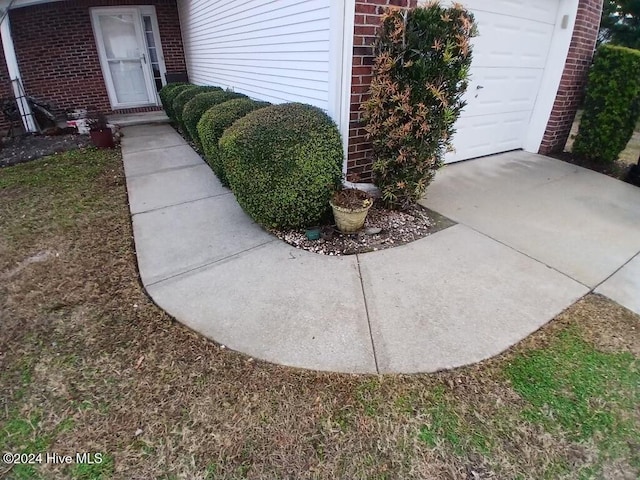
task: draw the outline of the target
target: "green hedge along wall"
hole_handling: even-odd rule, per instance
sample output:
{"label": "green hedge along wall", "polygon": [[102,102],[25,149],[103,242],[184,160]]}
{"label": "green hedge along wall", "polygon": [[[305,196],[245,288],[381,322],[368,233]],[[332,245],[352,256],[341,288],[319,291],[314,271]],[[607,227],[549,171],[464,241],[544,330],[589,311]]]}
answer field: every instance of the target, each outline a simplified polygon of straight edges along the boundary
{"label": "green hedge along wall", "polygon": [[601,163],[611,163],[618,159],[620,153],[625,149],[633,134],[636,125],[640,117],[640,50],[604,44],[596,52],[593,66],[589,75],[583,114],[573,148],[573,154]]}

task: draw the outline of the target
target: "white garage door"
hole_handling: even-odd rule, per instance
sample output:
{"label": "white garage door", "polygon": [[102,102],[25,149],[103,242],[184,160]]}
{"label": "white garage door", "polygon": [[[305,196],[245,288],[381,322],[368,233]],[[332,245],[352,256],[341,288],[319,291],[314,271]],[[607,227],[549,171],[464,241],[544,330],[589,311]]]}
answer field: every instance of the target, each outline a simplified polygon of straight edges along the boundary
{"label": "white garage door", "polygon": [[446,155],[446,163],[522,148],[541,83],[550,48],[559,6],[559,0],[464,0],[460,2],[475,14],[480,36],[474,38],[474,52],[469,89],[466,95],[467,105],[456,125],[457,132],[453,140],[456,151]]}

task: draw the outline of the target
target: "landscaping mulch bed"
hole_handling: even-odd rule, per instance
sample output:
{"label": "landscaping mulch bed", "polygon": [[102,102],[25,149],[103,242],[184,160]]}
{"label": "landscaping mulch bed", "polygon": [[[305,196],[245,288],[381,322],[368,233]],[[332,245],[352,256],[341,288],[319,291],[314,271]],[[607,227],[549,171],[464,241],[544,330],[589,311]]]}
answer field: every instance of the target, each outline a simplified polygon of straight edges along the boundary
{"label": "landscaping mulch bed", "polygon": [[0,167],[4,167],[26,162],[57,153],[90,146],[91,142],[89,136],[69,133],[60,135],[24,135],[12,138],[7,138],[3,139],[0,149]]}
{"label": "landscaping mulch bed", "polygon": [[322,238],[315,240],[308,240],[304,230],[271,230],[272,234],[295,247],[319,254],[334,256],[349,255],[381,250],[409,243],[424,237],[455,224],[456,223],[442,216],[419,205],[414,206],[405,211],[397,211],[385,209],[377,201],[369,211],[364,227],[360,232],[353,234],[343,234],[334,225],[322,226]]}

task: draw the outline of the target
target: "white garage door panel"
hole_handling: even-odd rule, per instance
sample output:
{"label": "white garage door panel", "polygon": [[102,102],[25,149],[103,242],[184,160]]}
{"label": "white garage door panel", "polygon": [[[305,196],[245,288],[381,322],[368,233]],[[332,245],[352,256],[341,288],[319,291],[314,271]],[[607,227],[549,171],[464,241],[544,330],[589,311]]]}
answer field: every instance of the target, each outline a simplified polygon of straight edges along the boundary
{"label": "white garage door panel", "polygon": [[465,7],[473,11],[474,14],[484,12],[498,13],[502,15],[520,18],[524,18],[539,22],[555,24],[557,11],[559,5],[558,0],[459,0]]}
{"label": "white garage door panel", "polygon": [[[464,97],[468,105],[462,113],[461,117],[479,116],[522,111],[530,111],[534,108],[536,97],[531,93],[538,91],[542,78],[543,70],[539,69],[482,68],[474,69],[469,89]],[[478,89],[479,85],[483,88]]]}
{"label": "white garage door panel", "polygon": [[473,39],[473,67],[501,67],[544,68],[551,42],[554,26],[549,24],[482,12],[478,12],[475,17],[478,23],[479,35]]}
{"label": "white garage door panel", "polygon": [[457,131],[452,140],[456,151],[445,156],[446,163],[522,148],[524,144],[541,85],[553,38],[560,0],[462,0],[462,4],[473,12],[478,26],[479,36],[473,39],[473,56],[469,89],[464,98],[468,103],[455,127]]}
{"label": "white garage door panel", "polygon": [[491,115],[461,118],[456,125],[457,132],[454,144],[457,151],[447,154],[446,162],[453,162],[521,148],[523,132],[529,122],[530,112],[516,112],[515,113]]}

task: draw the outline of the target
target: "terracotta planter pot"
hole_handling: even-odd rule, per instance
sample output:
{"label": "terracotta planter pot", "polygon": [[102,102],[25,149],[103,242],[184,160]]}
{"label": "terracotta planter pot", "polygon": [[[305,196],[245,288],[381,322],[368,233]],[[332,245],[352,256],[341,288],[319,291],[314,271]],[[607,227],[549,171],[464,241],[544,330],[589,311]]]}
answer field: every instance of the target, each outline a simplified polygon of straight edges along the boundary
{"label": "terracotta planter pot", "polygon": [[363,228],[366,217],[371,205],[356,209],[351,209],[338,206],[331,202],[330,203],[338,229],[343,233],[354,233]]}
{"label": "terracotta planter pot", "polygon": [[112,148],[115,146],[113,138],[113,134],[110,128],[106,128],[102,129],[90,130],[90,137],[95,147],[102,148]]}

